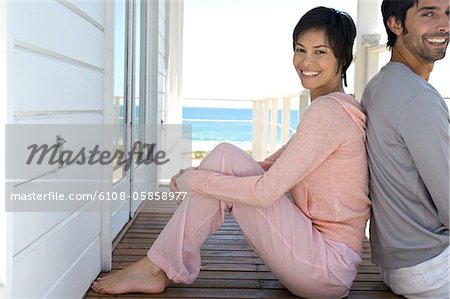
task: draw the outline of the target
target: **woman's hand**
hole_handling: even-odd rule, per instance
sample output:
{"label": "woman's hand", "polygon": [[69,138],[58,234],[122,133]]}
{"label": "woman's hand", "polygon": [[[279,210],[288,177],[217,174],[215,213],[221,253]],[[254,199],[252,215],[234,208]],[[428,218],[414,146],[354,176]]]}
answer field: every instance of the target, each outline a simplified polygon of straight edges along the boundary
{"label": "woman's hand", "polygon": [[[196,167],[189,167],[191,168],[184,169],[180,169],[179,173],[172,177],[170,182],[169,187],[171,192],[181,192],[181,191],[185,192],[188,190],[180,190],[180,189],[177,184],[176,180],[183,174],[187,171],[191,170],[195,170],[198,168]],[[180,204],[182,200],[181,199],[177,199],[177,203]]]}
{"label": "woman's hand", "polygon": [[184,169],[180,169],[179,173],[172,177],[170,182],[169,187],[171,192],[180,192],[180,191],[177,186],[176,181],[177,178],[183,174],[186,170]]}
{"label": "woman's hand", "polygon": [[[185,171],[184,169],[180,169],[179,173],[172,177],[169,185],[170,191],[175,193],[176,192],[180,192],[176,183],[176,179],[182,175]],[[176,201],[179,206],[181,204],[182,200],[178,195],[176,198]]]}

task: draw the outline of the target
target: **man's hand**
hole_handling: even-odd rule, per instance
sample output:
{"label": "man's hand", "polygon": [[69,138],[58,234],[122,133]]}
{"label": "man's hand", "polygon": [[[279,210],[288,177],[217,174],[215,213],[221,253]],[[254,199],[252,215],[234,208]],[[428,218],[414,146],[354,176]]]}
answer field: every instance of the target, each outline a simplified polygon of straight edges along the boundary
{"label": "man's hand", "polygon": [[273,162],[269,161],[259,161],[261,162],[256,162],[265,170],[263,171],[267,171],[273,164]]}

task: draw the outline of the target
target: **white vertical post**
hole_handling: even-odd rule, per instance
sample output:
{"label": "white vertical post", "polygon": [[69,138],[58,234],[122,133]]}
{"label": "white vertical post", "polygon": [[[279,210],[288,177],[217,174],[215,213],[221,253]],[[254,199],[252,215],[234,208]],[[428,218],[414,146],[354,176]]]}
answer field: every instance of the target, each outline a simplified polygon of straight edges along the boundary
{"label": "white vertical post", "polygon": [[119,141],[120,121],[120,96],[114,96],[114,108],[113,106],[114,112],[113,122],[114,126],[114,146],[115,146],[119,145]]}
{"label": "white vertical post", "polygon": [[291,102],[291,98],[289,97],[284,97],[283,100],[282,121],[281,138],[281,142],[282,144],[286,144],[289,139],[290,135],[290,122]]}
{"label": "white vertical post", "polygon": [[356,22],[357,28],[356,49],[355,72],[355,78],[354,91],[356,99],[360,100],[365,87],[369,79],[367,76],[368,61],[366,47],[368,46],[372,46],[370,39],[365,38],[375,33],[376,34],[378,17],[380,14],[380,7],[379,0],[358,0],[357,5],[357,18]]}
{"label": "white vertical post", "polygon": [[168,124],[182,124],[182,68],[183,46],[183,1],[167,1],[167,11],[168,9],[166,24],[166,40],[167,38],[166,55],[168,64],[167,71],[166,89],[167,93],[165,117],[165,122]]}
{"label": "white vertical post", "polygon": [[300,122],[305,112],[309,105],[309,94],[303,93],[301,93],[299,97],[299,122]]}
{"label": "white vertical post", "polygon": [[257,100],[256,100],[254,101],[253,102],[253,134],[252,139],[253,143],[252,148],[252,156],[253,156],[255,160],[260,161],[262,156],[261,151],[261,116],[261,111],[260,106],[261,102]]}
{"label": "white vertical post", "polygon": [[270,133],[270,144],[269,148],[270,150],[270,154],[276,151],[277,140],[278,110],[278,100],[277,98],[273,98],[271,102],[271,112]]}
{"label": "white vertical post", "polygon": [[[146,12],[147,16],[146,21],[147,32],[146,41],[146,56],[147,54],[146,63],[147,78],[145,84],[147,85],[145,89],[147,102],[146,105],[146,125],[150,125],[150,129],[146,131],[147,138],[153,142],[156,142],[163,149],[163,135],[158,112],[159,108],[158,101],[158,36],[159,32],[158,17],[158,1],[152,1],[146,0]],[[154,163],[152,163],[149,168],[150,186],[149,185],[150,190],[158,190],[158,180],[160,176],[160,168],[156,167]]]}
{"label": "white vertical post", "polygon": [[261,131],[262,137],[261,135],[262,157],[260,158],[264,159],[267,155],[268,145],[269,123],[269,105],[270,99],[264,99],[262,103],[262,127]]}
{"label": "white vertical post", "polygon": [[[118,109],[119,99],[114,97],[114,13],[115,11],[113,2],[105,2],[104,49],[104,86],[103,91],[104,95],[103,124],[110,124],[114,122],[114,110],[112,109]],[[101,207],[101,267],[102,271],[107,271],[111,270],[112,262],[112,246],[111,223],[112,217],[111,202],[103,201],[100,203]],[[112,191],[113,172],[114,171],[112,163],[110,165],[102,167],[102,187],[103,191]],[[103,138],[103,147],[108,150],[112,151],[114,146],[113,136],[111,135],[112,131],[107,128]],[[114,135],[118,137],[118,127]],[[118,110],[115,112],[119,115]]]}
{"label": "white vertical post", "polygon": [[[367,63],[366,76],[368,81],[378,72],[379,66],[378,64],[379,60],[379,55],[388,50],[385,44],[381,45],[377,45],[373,46],[367,48]],[[378,40],[374,43],[378,44],[379,37],[378,35]]]}

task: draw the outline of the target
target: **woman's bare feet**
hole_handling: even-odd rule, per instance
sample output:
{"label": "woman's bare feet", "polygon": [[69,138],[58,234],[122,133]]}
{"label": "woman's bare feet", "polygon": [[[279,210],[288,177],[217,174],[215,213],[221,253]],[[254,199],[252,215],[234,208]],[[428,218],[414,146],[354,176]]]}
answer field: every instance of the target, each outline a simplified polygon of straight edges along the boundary
{"label": "woman's bare feet", "polygon": [[144,258],[113,274],[99,278],[92,284],[91,288],[97,293],[112,294],[120,294],[133,292],[148,293],[160,293],[164,291],[169,284],[169,280],[164,272],[150,261],[146,256]]}

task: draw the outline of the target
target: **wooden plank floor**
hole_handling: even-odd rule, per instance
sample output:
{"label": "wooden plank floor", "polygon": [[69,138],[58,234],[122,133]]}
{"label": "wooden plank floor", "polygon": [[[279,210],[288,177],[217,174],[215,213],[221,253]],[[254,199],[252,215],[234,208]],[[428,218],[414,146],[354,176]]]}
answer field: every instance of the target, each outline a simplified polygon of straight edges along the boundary
{"label": "wooden plank floor", "polygon": [[[225,223],[218,232],[207,239],[202,249],[201,271],[197,280],[192,285],[184,285],[171,283],[164,293],[154,295],[140,294],[130,294],[118,296],[125,298],[260,298],[298,298],[285,289],[253,251],[247,242],[234,219],[227,214]],[[149,201],[126,233],[113,253],[113,267],[112,271],[116,271],[145,256],[147,251],[171,216],[178,205],[173,201]],[[364,244],[363,262],[360,266],[348,298],[400,298],[391,292],[380,280],[378,267],[370,263],[370,248],[367,240]],[[84,297],[91,299],[96,298],[107,297],[89,290]],[[101,277],[108,273],[100,273]]]}

